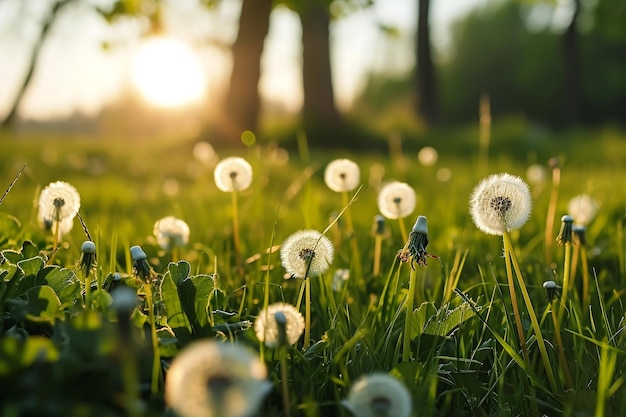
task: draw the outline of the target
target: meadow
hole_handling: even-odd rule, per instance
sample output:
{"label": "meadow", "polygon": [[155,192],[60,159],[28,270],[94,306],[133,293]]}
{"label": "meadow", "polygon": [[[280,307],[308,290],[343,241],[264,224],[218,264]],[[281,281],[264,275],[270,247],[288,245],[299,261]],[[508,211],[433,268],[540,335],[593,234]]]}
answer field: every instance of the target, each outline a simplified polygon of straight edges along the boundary
{"label": "meadow", "polygon": [[[261,142],[226,150],[184,139],[139,140],[2,136],[1,187],[7,190],[0,206],[0,386],[0,415],[135,416],[186,415],[164,391],[175,359],[201,339],[249,349],[267,375],[252,384],[250,375],[210,374],[220,363],[195,369],[207,403],[214,408],[196,411],[198,416],[399,416],[394,392],[355,393],[360,378],[379,372],[393,377],[410,396],[409,416],[626,416],[624,290],[626,277],[625,190],[621,180],[626,174],[625,134],[610,129],[553,134],[526,126],[495,126],[490,145],[481,147],[474,128],[445,132],[364,149],[324,150],[305,143]],[[521,177],[528,185],[533,207],[527,221],[500,236],[485,234],[474,225],[468,204],[473,190],[486,177],[501,172]],[[284,241],[300,230],[315,230],[327,237],[335,253],[316,277],[293,278],[280,257]],[[71,230],[58,239],[38,224],[39,196],[48,183],[66,181],[80,193],[80,210]],[[280,324],[278,347],[260,341],[254,325],[268,305],[280,302],[291,304],[306,320],[304,335],[287,344]],[[383,185],[398,180],[415,189],[416,206],[406,218],[381,220],[377,198]],[[224,192],[217,187],[213,174],[218,163],[229,155],[243,158],[252,166],[252,185],[237,192]],[[584,235],[563,233],[561,220],[573,198],[585,194],[597,202],[597,214],[585,224]],[[360,170],[358,185],[348,191],[332,191],[324,180],[327,165],[340,157],[354,161]],[[154,223],[169,215],[185,221],[190,230],[188,243],[163,245],[154,234]],[[119,303],[115,295],[120,288],[132,290],[134,305]],[[426,216],[428,228],[409,235],[418,216]],[[85,241],[94,242],[95,254],[85,249]],[[418,239],[416,251],[406,240]],[[231,403],[247,405],[234,412]]]}

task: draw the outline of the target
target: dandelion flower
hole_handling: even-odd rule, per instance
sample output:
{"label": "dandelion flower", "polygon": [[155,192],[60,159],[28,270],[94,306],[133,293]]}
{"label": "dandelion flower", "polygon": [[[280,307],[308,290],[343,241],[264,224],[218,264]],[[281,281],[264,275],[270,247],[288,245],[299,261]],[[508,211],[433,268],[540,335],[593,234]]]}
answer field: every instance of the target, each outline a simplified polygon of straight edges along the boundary
{"label": "dandelion flower", "polygon": [[324,178],[326,184],[332,191],[339,192],[344,192],[351,191],[358,186],[360,179],[360,170],[357,164],[351,160],[347,159],[337,159],[330,162],[325,169]]}
{"label": "dandelion flower", "polygon": [[317,276],[325,272],[333,261],[334,253],[334,249],[330,239],[315,230],[303,230],[295,233],[288,237],[281,246],[281,257],[282,265],[291,276],[297,278],[304,278]]}
{"label": "dandelion flower", "polygon": [[412,403],[411,396],[407,388],[397,379],[387,374],[381,373],[374,373],[363,377],[356,382],[351,388],[347,398],[341,403],[352,412],[356,417],[410,417],[412,410]]}
{"label": "dandelion flower", "polygon": [[574,221],[577,225],[588,225],[596,216],[598,209],[598,204],[591,196],[584,194],[576,196],[569,201],[568,208],[568,213],[573,217]]}
{"label": "dandelion flower", "polygon": [[80,196],[76,189],[68,183],[59,181],[47,185],[42,191],[39,198],[39,217],[47,221],[56,221],[60,222],[65,219],[73,219],[78,213],[80,206]]}
{"label": "dandelion flower", "polygon": [[214,179],[217,187],[222,191],[226,192],[241,191],[247,189],[250,185],[252,181],[253,173],[251,165],[244,159],[239,157],[229,157],[220,161],[217,165],[214,171]]}
{"label": "dandelion flower", "polygon": [[[50,218],[43,217],[43,214],[40,210],[37,217],[37,221],[42,230],[54,232],[57,229],[57,222]],[[72,230],[74,221],[74,217],[67,217],[58,221],[58,234],[60,238],[68,234]]]}
{"label": "dandelion flower", "polygon": [[[255,332],[259,340],[265,343],[267,347],[274,348],[278,347],[285,343],[292,345],[296,343],[304,331],[304,319],[300,312],[292,305],[287,303],[275,303],[262,310],[257,317],[254,324]],[[281,326],[284,326],[284,340],[281,336]]]}
{"label": "dandelion flower", "polygon": [[157,240],[158,245],[164,250],[168,250],[174,247],[179,247],[187,245],[189,241],[190,228],[186,222],[173,216],[167,216],[157,221],[154,225],[153,232]]}
{"label": "dandelion flower", "polygon": [[416,204],[416,195],[414,189],[406,183],[395,181],[389,183],[382,187],[378,195],[378,207],[380,212],[386,217],[390,219],[398,219],[406,217],[414,212]]}
{"label": "dandelion flower", "polygon": [[213,340],[205,340],[192,343],[174,359],[166,374],[165,387],[165,401],[180,417],[246,417],[256,415],[263,399],[271,386],[266,380],[267,372],[266,368],[259,358],[247,349],[238,345],[220,343]]}
{"label": "dandelion flower", "polygon": [[436,149],[430,146],[426,146],[421,149],[418,153],[418,160],[421,165],[428,167],[432,166],[436,164],[438,159],[438,153]]}
{"label": "dandelion flower", "polygon": [[490,176],[482,180],[475,188],[470,198],[470,213],[475,224],[483,232],[494,235],[503,235],[505,231],[520,228],[527,220],[530,214],[532,203],[528,187],[521,178],[505,173]]}

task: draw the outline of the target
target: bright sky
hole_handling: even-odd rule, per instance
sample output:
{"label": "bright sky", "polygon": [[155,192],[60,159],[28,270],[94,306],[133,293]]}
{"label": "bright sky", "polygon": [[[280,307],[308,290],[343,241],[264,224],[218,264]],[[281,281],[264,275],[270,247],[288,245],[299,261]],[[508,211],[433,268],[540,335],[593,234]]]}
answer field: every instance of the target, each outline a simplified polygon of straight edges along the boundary
{"label": "bright sky", "polygon": [[[136,23],[128,21],[110,27],[81,2],[68,8],[52,29],[52,35],[45,45],[40,63],[23,103],[20,115],[33,118],[65,116],[77,111],[93,115],[105,104],[117,98],[131,83],[131,64],[133,53],[140,41],[138,36],[140,29]],[[373,8],[355,13],[333,24],[331,29],[333,77],[338,102],[341,107],[348,107],[363,85],[365,75],[375,69],[403,73],[413,66],[411,39],[414,32],[417,13],[415,0],[378,0]],[[220,94],[227,83],[230,63],[227,51],[218,43],[229,44],[235,38],[240,1],[228,0],[216,11],[198,10],[197,0],[177,0],[166,14],[166,27],[179,38],[191,41],[208,76],[208,97]],[[260,88],[264,95],[295,111],[302,102],[300,67],[301,53],[299,20],[293,12],[283,8],[274,10],[262,64],[264,71]],[[48,0],[2,0],[0,4],[0,119],[5,114],[25,73],[28,54],[36,37],[43,10],[47,8]],[[432,0],[431,20],[433,41],[439,47],[444,47],[449,39],[449,25],[455,19],[465,14],[471,9],[490,0]],[[376,27],[380,24],[396,27],[400,32],[399,40],[390,40]],[[102,43],[110,45],[107,49],[101,48]],[[93,0],[105,4],[108,0]],[[215,44],[208,43],[207,39],[215,40]],[[30,16],[20,20],[17,16]]]}

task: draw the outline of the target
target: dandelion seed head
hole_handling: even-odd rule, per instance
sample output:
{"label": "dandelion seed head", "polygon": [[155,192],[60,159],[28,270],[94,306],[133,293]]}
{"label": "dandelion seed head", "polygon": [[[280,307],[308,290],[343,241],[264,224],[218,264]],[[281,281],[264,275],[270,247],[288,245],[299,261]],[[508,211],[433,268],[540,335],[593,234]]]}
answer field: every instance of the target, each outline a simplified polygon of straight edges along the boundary
{"label": "dandelion seed head", "polygon": [[225,192],[242,191],[248,188],[251,184],[253,175],[253,171],[251,165],[245,159],[238,157],[229,157],[220,161],[215,168],[214,173],[214,178],[216,185],[220,190]]}
{"label": "dandelion seed head", "polygon": [[153,233],[156,238],[158,245],[165,250],[169,250],[173,247],[181,247],[187,245],[189,241],[190,228],[186,222],[173,216],[167,216],[155,222],[153,229]]}
{"label": "dandelion seed head", "polygon": [[80,196],[75,187],[68,183],[61,181],[50,183],[50,184],[43,189],[39,198],[39,217],[46,220],[53,221],[61,221],[67,218],[72,219],[76,216],[80,208]]}
{"label": "dandelion seed head", "polygon": [[436,149],[430,146],[426,146],[421,149],[418,153],[418,160],[421,165],[429,167],[435,165],[438,159],[438,153]]}
{"label": "dandelion seed head", "polygon": [[[57,222],[50,218],[44,218],[43,214],[40,210],[38,213],[37,220],[38,224],[42,230],[49,231],[55,231],[57,227]],[[58,221],[58,232],[60,238],[65,235],[71,232],[73,227],[74,219],[73,217],[67,217]]]}
{"label": "dandelion seed head", "polygon": [[334,250],[331,240],[316,230],[304,230],[295,233],[288,237],[281,246],[281,262],[287,273],[296,278],[300,278],[313,277],[324,273],[332,263],[334,256]]}
{"label": "dandelion seed head", "polygon": [[411,396],[407,388],[397,379],[387,374],[381,373],[374,373],[365,376],[356,381],[351,388],[347,398],[341,403],[347,408],[352,411],[355,417],[410,417],[412,410],[412,403]]}
{"label": "dandelion seed head", "polygon": [[377,199],[379,211],[388,219],[397,219],[407,217],[408,215],[412,214],[415,209],[417,199],[414,189],[406,183],[395,181],[382,186]]}
{"label": "dandelion seed head", "polygon": [[254,327],[257,338],[269,348],[275,348],[280,346],[283,341],[281,341],[280,326],[284,326],[285,332],[285,338],[284,342],[290,345],[295,344],[303,333],[305,324],[302,315],[293,305],[286,303],[275,303],[270,305],[259,313],[254,323]]}
{"label": "dandelion seed head", "polygon": [[573,217],[574,221],[577,225],[588,225],[595,217],[598,211],[599,204],[591,197],[585,194],[581,194],[572,198],[569,202],[568,207],[568,213]]}
{"label": "dandelion seed head", "polygon": [[508,230],[520,228],[527,220],[530,214],[532,203],[528,186],[521,178],[505,173],[490,176],[482,180],[475,188],[470,198],[470,213],[475,224],[483,232],[494,235],[501,235]]}
{"label": "dandelion seed head", "polygon": [[263,399],[271,386],[265,379],[267,375],[266,367],[259,358],[247,349],[238,345],[221,343],[213,340],[205,340],[192,343],[175,357],[166,375],[165,388],[165,401],[180,417],[214,417],[218,415],[215,410],[220,410],[219,417],[247,417],[256,415]]}
{"label": "dandelion seed head", "polygon": [[332,191],[339,192],[345,192],[354,190],[358,186],[360,179],[360,170],[357,164],[351,160],[347,159],[335,159],[328,164],[325,169],[324,178],[326,184]]}

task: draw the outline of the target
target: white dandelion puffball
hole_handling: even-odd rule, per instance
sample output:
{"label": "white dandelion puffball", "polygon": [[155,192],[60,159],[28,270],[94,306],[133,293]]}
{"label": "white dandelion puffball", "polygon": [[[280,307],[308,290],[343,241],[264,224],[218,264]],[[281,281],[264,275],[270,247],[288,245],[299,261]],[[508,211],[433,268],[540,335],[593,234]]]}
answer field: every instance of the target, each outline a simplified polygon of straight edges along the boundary
{"label": "white dandelion puffball", "polygon": [[426,146],[421,149],[418,153],[418,160],[421,165],[428,167],[432,166],[436,164],[438,159],[438,153],[436,149],[430,146]]}
{"label": "white dandelion puffball", "polygon": [[256,355],[247,349],[236,344],[224,343],[205,339],[191,344],[175,357],[166,374],[165,385],[165,400],[168,406],[172,408],[179,417],[247,417],[256,415],[263,399],[272,386],[266,381],[267,371],[265,366]]}
{"label": "white dandelion puffball", "polygon": [[190,228],[186,222],[173,216],[167,216],[155,222],[153,229],[153,233],[157,240],[158,245],[164,250],[168,250],[175,246],[176,247],[181,247],[187,245],[189,241]]}
{"label": "white dandelion puffball", "polygon": [[598,203],[591,197],[585,194],[581,194],[572,198],[569,202],[568,207],[568,213],[573,217],[574,221],[577,225],[588,225],[596,216],[598,209]]}
{"label": "white dandelion puffball", "polygon": [[[269,348],[274,348],[279,347],[282,343],[293,345],[298,341],[304,330],[305,323],[301,313],[292,305],[287,303],[274,303],[261,311],[255,320],[254,327],[257,338]],[[280,335],[281,330],[280,325],[284,325],[285,333],[283,341]]]}
{"label": "white dandelion puffball", "polygon": [[37,222],[41,229],[49,232],[53,232],[57,230],[57,223],[58,225],[58,233],[60,238],[67,234],[72,230],[74,222],[74,217],[68,217],[61,219],[58,223],[52,219],[44,218],[41,210],[39,210],[37,218]]}
{"label": "white dandelion puffball", "polygon": [[400,219],[412,214],[415,209],[417,197],[413,188],[407,184],[402,182],[394,181],[383,186],[380,191],[377,199],[379,211],[388,219]]}
{"label": "white dandelion puffball", "polygon": [[469,204],[471,217],[478,228],[485,233],[493,235],[503,235],[506,230],[518,229],[528,220],[531,210],[532,202],[528,186],[521,178],[505,173],[488,176],[477,185],[471,195]]}
{"label": "white dandelion puffball", "polygon": [[252,166],[244,159],[239,157],[229,157],[220,161],[217,165],[214,171],[214,179],[217,187],[222,191],[226,192],[241,191],[246,189],[251,185],[253,174]]}
{"label": "white dandelion puffball", "polygon": [[335,159],[328,164],[325,170],[324,177],[325,183],[332,191],[339,192],[345,192],[354,190],[359,185],[360,177],[360,170],[357,164],[351,160],[347,159]]}
{"label": "white dandelion puffball", "polygon": [[351,387],[347,399],[343,400],[342,404],[352,412],[355,417],[409,417],[412,412],[412,401],[411,396],[407,388],[397,379],[387,374],[381,373],[372,373],[361,378]]}
{"label": "white dandelion puffball", "polygon": [[331,240],[316,230],[303,230],[295,233],[290,236],[283,242],[280,252],[282,265],[289,275],[295,278],[304,278],[317,276],[325,272],[333,261],[334,255],[334,250]]}
{"label": "white dandelion puffball", "polygon": [[72,219],[77,215],[80,207],[80,196],[76,189],[71,184],[61,181],[57,181],[46,186],[42,191],[39,198],[39,217],[48,221],[61,221],[67,218]]}

